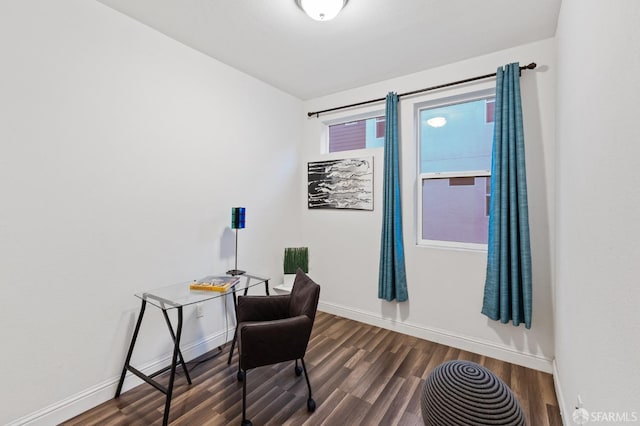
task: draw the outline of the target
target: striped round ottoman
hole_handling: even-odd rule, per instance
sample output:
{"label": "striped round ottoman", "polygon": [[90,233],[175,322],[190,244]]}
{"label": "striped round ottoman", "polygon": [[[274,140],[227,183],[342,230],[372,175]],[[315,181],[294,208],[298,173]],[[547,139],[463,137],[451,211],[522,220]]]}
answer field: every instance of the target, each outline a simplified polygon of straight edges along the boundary
{"label": "striped round ottoman", "polygon": [[442,364],[436,367],[427,378],[423,388],[422,403],[422,414],[425,425],[432,426],[448,426],[467,425],[471,426],[490,425],[526,425],[524,414],[520,405],[510,388],[489,370],[475,363],[467,361],[453,360]]}

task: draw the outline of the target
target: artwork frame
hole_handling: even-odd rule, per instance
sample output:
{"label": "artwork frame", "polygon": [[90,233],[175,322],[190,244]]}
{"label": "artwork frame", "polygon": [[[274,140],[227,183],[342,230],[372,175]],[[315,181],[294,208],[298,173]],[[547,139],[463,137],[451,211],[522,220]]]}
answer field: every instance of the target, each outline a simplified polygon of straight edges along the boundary
{"label": "artwork frame", "polygon": [[369,157],[349,158],[309,162],[307,166],[308,188],[308,209],[340,209],[374,211],[374,205],[374,168],[374,156]]}

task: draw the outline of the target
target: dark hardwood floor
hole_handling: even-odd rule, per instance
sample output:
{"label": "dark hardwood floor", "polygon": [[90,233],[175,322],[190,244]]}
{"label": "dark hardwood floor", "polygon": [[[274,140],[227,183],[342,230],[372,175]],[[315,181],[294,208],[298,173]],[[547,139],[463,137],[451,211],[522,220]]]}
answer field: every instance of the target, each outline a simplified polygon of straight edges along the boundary
{"label": "dark hardwood floor", "polygon": [[[422,425],[420,398],[423,382],[434,367],[447,360],[460,359],[472,361],[487,367],[509,385],[519,400],[531,425],[552,426],[562,425],[552,375],[324,313],[318,313],[305,359],[317,408],[314,413],[308,413],[306,407],[307,388],[304,377],[295,377],[293,361],[248,371],[247,415],[255,425]],[[170,417],[170,425],[239,425],[241,421],[242,384],[236,380],[237,353],[231,366],[226,364],[229,344],[219,356],[200,363],[212,354],[207,354],[189,363],[193,384],[189,387],[182,373],[177,375]],[[161,424],[165,397],[146,383],[122,394],[118,400],[110,400],[68,421],[63,425],[144,425]]]}

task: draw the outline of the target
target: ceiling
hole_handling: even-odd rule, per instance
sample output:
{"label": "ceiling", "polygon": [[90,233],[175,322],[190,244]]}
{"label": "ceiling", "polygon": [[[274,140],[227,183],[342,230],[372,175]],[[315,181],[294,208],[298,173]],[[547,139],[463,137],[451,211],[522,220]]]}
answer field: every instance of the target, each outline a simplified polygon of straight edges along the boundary
{"label": "ceiling", "polygon": [[[408,74],[554,36],[561,0],[350,0],[335,20],[327,22],[313,21],[301,11],[294,0],[97,0],[203,53],[304,100]],[[531,58],[513,58],[527,62]]]}

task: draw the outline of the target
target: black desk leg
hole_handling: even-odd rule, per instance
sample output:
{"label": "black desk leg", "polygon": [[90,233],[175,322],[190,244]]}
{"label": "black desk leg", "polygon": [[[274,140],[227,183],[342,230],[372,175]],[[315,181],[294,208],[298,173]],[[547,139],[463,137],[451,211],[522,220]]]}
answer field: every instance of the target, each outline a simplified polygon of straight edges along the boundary
{"label": "black desk leg", "polygon": [[177,307],[178,315],[178,321],[175,339],[174,342],[174,348],[168,387],[167,390],[165,407],[163,419],[163,426],[166,426],[168,423],[170,408],[172,393],[174,384],[176,367],[180,351],[179,346],[181,336],[182,326],[183,313],[182,306]]}
{"label": "black desk leg", "polygon": [[[179,348],[178,349],[179,360],[181,364],[187,380],[188,384],[192,384],[188,371],[188,370],[184,361],[184,358]],[[164,317],[170,332],[170,333],[175,345],[176,337],[173,328],[170,321],[166,310],[162,310]]]}
{"label": "black desk leg", "polygon": [[126,373],[130,365],[130,361],[132,354],[137,338],[140,327],[145,310],[146,306],[146,300],[142,300],[141,308],[139,315],[130,344],[128,352],[123,368],[119,382],[116,391],[115,398],[119,397],[121,393]]}

